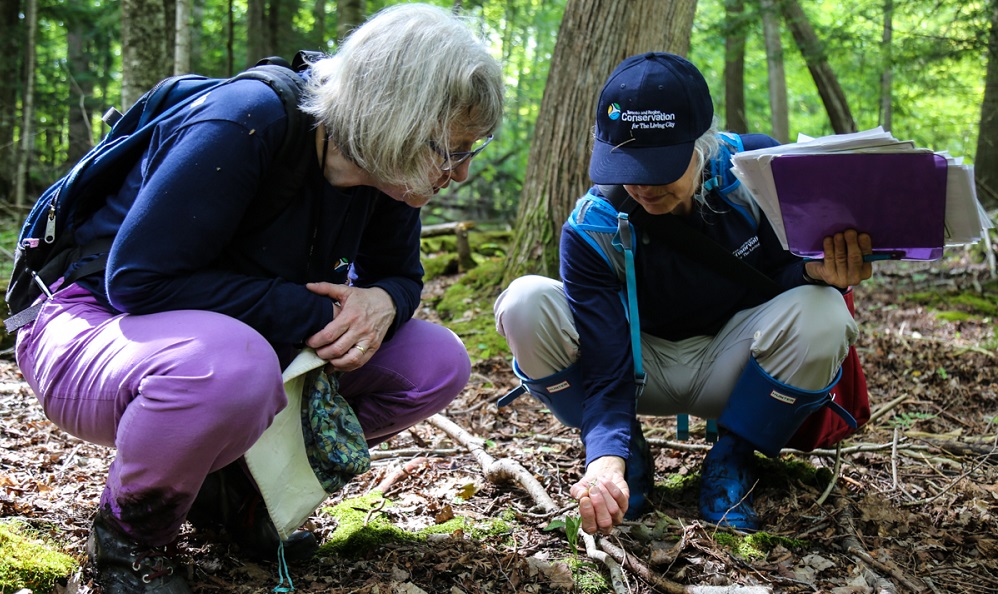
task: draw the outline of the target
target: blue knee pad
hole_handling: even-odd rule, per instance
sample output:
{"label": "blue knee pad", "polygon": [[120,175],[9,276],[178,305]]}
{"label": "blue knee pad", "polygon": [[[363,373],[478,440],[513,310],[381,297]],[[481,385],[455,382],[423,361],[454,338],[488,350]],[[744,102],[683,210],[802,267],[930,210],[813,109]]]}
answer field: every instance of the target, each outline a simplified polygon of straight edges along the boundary
{"label": "blue knee pad", "polygon": [[829,393],[841,376],[841,369],[828,387],[814,391],[800,389],[780,382],[764,371],[754,357],[750,358],[734,389],[727,405],[718,420],[718,424],[751,443],[757,450],[770,457],[776,457],[782,449],[809,415],[832,403],[832,397]]}
{"label": "blue knee pad", "polygon": [[512,369],[522,384],[499,399],[497,406],[502,407],[507,405],[527,391],[544,404],[562,424],[581,429],[584,393],[580,366],[576,363],[552,375],[539,379],[531,379],[525,376],[514,359]]}

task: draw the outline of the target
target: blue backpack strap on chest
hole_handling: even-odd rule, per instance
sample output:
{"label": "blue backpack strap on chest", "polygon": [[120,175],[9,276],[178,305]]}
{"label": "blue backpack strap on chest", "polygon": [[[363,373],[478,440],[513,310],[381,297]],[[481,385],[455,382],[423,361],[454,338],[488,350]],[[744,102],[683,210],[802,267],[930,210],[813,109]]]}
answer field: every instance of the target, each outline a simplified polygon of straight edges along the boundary
{"label": "blue backpack strap on chest", "polygon": [[630,329],[632,356],[634,363],[634,378],[636,387],[635,402],[642,395],[646,382],[646,375],[643,370],[639,319],[636,289],[636,277],[634,265],[633,236],[632,229],[628,219],[629,214],[619,211],[617,216],[618,224],[617,239],[624,255],[625,265],[625,280],[626,304]]}

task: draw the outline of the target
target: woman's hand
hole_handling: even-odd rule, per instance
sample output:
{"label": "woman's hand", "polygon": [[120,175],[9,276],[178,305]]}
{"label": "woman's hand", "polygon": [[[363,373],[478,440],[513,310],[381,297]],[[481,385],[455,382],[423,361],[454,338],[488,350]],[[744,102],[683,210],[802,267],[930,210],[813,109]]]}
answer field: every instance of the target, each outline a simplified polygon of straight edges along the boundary
{"label": "woman's hand", "polygon": [[806,274],[811,278],[842,289],[856,285],[872,276],[872,264],[863,258],[873,253],[871,237],[865,233],[858,233],[853,229],[824,238],[824,260],[809,261],[805,265]]}
{"label": "woman's hand", "polygon": [[582,528],[586,533],[593,534],[598,530],[604,534],[609,534],[614,526],[621,523],[628,506],[629,490],[624,476],[625,459],[614,456],[604,456],[590,463],[583,478],[571,487],[570,492],[571,496],[578,500]]}
{"label": "woman's hand", "polygon": [[394,302],[385,290],[378,288],[360,288],[323,282],[319,283],[309,283],[305,286],[314,293],[330,297],[334,303],[334,319],[321,330],[307,339],[306,344],[314,349],[319,357],[328,361],[338,371],[349,371],[359,368],[369,360],[380,346],[395,317],[396,312]]}

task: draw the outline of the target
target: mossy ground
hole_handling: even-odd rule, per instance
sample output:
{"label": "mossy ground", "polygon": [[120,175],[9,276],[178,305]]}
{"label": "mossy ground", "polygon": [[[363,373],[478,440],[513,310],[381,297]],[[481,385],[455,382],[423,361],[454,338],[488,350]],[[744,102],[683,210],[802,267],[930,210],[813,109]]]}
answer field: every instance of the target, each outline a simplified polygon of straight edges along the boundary
{"label": "mossy ground", "polygon": [[378,550],[388,543],[405,544],[425,542],[429,535],[461,533],[469,538],[494,544],[513,533],[515,525],[503,516],[479,521],[466,517],[456,516],[444,522],[416,530],[410,531],[393,523],[390,511],[394,504],[391,500],[385,499],[380,492],[374,491],[358,497],[347,499],[321,512],[336,519],[336,528],[321,547],[323,554],[361,557]]}
{"label": "mossy ground", "polygon": [[54,590],[57,583],[63,581],[79,568],[79,563],[72,557],[60,551],[29,526],[16,520],[2,520],[0,524],[0,592],[16,592],[25,588],[38,592],[49,592]]}

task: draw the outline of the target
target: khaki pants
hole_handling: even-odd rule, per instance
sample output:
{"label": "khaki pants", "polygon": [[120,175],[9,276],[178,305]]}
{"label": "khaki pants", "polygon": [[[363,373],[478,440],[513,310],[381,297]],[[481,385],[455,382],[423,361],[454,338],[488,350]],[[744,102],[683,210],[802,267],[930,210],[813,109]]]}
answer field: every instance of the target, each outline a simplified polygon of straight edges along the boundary
{"label": "khaki pants", "polygon": [[[716,419],[724,409],[735,385],[750,356],[756,359],[765,372],[788,385],[805,390],[821,390],[833,380],[858,333],[858,329],[839,291],[835,288],[809,285],[787,291],[759,306],[739,312],[714,336],[699,336],[677,341],[670,341],[641,333],[642,363],[648,382],[637,407],[639,414],[663,416],[688,413],[706,419]],[[560,282],[542,276],[526,276],[515,280],[498,298],[494,308],[497,330],[507,341],[520,370],[530,378],[540,379],[566,368],[578,359],[580,346],[574,319]]]}

